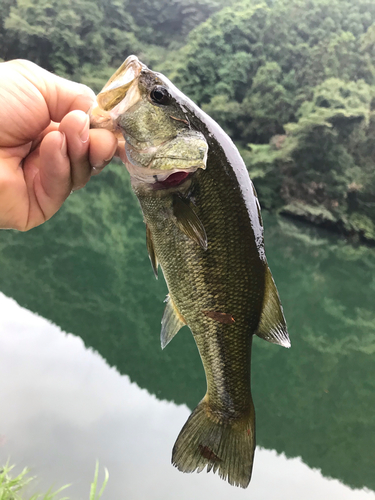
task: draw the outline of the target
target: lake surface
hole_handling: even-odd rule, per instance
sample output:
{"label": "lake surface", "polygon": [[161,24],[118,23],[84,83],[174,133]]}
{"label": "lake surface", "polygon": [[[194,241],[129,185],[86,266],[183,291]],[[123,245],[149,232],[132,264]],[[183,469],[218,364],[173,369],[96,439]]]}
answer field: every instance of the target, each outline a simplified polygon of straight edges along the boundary
{"label": "lake surface", "polygon": [[0,231],[0,394],[0,463],[9,459],[20,467],[27,465],[39,477],[38,490],[72,482],[67,494],[74,500],[88,498],[96,460],[109,469],[110,477],[104,500],[240,498],[273,499],[375,499],[375,250],[364,246],[355,247],[336,236],[264,213],[266,252],[282,300],[293,348],[288,350],[255,338],[252,356],[252,387],[257,420],[257,448],[252,482],[247,490],[234,489],[212,474],[182,474],[170,465],[171,450],[179,431],[205,391],[205,376],[191,332],[185,327],[163,352],[160,347],[159,333],[166,287],[163,279],[155,280],[146,251],[144,223],[124,170],[116,165],[90,183],[88,188],[72,195],[61,212],[46,225],[24,234],[11,231]]}

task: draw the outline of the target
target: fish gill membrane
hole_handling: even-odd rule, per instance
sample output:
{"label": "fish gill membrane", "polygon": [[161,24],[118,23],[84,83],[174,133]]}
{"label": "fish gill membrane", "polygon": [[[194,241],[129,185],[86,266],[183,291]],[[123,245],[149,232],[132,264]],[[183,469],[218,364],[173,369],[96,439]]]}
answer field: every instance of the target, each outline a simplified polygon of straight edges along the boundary
{"label": "fish gill membrane", "polygon": [[184,472],[213,471],[232,485],[247,488],[251,478],[255,446],[255,416],[250,387],[250,362],[253,333],[272,343],[291,347],[279,295],[264,254],[263,229],[258,199],[242,159],[226,132],[161,74],[151,71],[134,56],[129,56],[98,94],[96,103],[90,111],[91,127],[108,129],[125,140],[125,154],[123,160],[130,174],[132,187],[139,200],[146,225],[146,243],[152,267],[157,278],[159,264],[163,271],[169,291],[161,328],[161,344],[163,349],[186,323],[191,329],[205,368],[207,384],[207,394],[192,413],[180,432],[172,451],[172,464]]}

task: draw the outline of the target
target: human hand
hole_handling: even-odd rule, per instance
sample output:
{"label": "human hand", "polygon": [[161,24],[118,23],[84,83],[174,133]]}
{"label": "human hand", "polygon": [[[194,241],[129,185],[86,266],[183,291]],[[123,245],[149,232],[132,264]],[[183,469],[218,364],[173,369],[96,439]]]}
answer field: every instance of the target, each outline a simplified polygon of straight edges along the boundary
{"label": "human hand", "polygon": [[39,225],[54,215],[71,192],[82,187],[112,159],[117,147],[117,140],[112,133],[104,129],[89,130],[89,119],[86,113],[95,99],[94,93],[86,86],[68,81],[53,74],[28,61],[15,60],[8,62],[0,63],[0,228],[12,228],[24,231]]}

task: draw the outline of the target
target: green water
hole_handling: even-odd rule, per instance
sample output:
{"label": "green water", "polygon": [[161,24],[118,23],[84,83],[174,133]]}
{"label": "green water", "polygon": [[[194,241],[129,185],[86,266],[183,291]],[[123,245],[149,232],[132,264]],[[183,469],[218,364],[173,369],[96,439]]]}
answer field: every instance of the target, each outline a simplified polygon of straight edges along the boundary
{"label": "green water", "polygon": [[[279,290],[288,324],[292,346],[289,350],[255,339],[252,357],[252,384],[257,420],[257,444],[292,457],[300,456],[309,466],[321,469],[323,475],[335,478],[352,487],[375,489],[375,250],[364,246],[356,248],[335,236],[264,213],[266,253]],[[65,330],[81,337],[86,346],[94,348],[114,367],[158,398],[186,404],[192,409],[205,393],[205,380],[200,358],[189,330],[185,327],[163,352],[160,347],[159,333],[166,287],[163,279],[155,280],[146,251],[144,226],[137,202],[131,192],[127,176],[122,167],[115,166],[90,183],[88,188],[71,196],[63,210],[47,224],[26,234],[3,230],[0,235],[0,290],[23,306],[51,320]]]}

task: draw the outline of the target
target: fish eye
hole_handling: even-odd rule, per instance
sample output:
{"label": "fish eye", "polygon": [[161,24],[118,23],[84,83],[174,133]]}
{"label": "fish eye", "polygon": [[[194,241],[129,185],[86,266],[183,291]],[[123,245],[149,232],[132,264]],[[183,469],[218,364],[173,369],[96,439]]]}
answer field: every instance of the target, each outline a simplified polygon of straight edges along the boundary
{"label": "fish eye", "polygon": [[151,99],[154,103],[159,104],[165,105],[169,104],[170,100],[170,96],[166,88],[162,86],[155,86],[152,90],[150,94]]}

